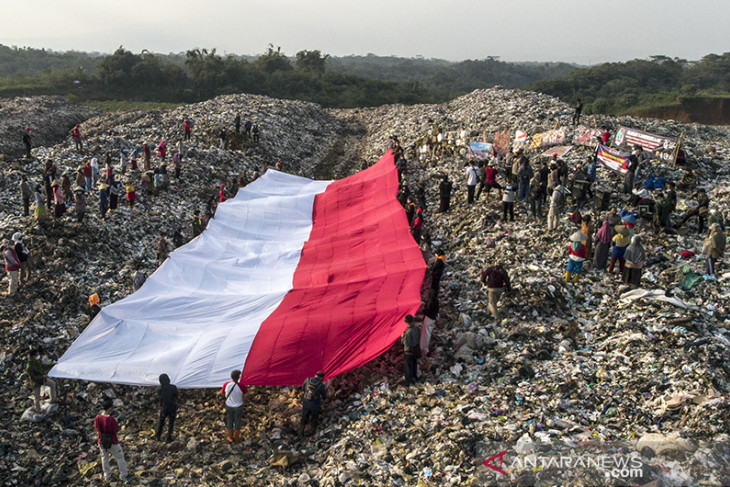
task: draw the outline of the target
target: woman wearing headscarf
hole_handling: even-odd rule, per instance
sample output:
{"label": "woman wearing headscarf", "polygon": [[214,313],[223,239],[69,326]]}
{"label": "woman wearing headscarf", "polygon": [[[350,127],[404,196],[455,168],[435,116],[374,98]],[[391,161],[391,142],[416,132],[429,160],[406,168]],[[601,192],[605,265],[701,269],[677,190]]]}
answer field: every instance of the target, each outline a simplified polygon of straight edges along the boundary
{"label": "woman wearing headscarf", "polygon": [[611,245],[611,240],[614,233],[609,221],[606,218],[596,235],[596,245],[593,259],[594,267],[598,270],[604,270],[607,266],[609,253]]}
{"label": "woman wearing headscarf", "polygon": [[614,266],[616,261],[619,260],[619,269],[621,273],[623,273],[625,264],[625,252],[630,242],[628,228],[624,225],[619,225],[615,227],[616,233],[612,239],[612,245],[611,258],[608,271],[609,273],[613,273]]}
{"label": "woman wearing headscarf", "polygon": [[631,239],[631,243],[627,248],[624,255],[625,263],[625,268],[623,272],[623,279],[624,283],[628,284],[635,288],[640,285],[642,270],[646,257],[644,248],[641,245],[641,237],[636,235]]}

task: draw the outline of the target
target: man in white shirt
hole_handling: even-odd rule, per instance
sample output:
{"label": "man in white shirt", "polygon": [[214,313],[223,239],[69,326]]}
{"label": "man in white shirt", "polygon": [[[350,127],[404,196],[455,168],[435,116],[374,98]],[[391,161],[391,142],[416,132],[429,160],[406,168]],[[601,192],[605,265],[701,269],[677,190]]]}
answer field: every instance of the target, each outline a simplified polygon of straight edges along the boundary
{"label": "man in white shirt", "polygon": [[225,397],[226,423],[227,440],[230,444],[231,442],[240,443],[241,439],[241,421],[243,409],[243,395],[248,392],[246,387],[240,382],[241,370],[235,370],[231,372],[231,381],[226,382],[222,387],[221,394]]}
{"label": "man in white shirt", "polygon": [[466,169],[467,187],[467,200],[468,204],[473,204],[474,200],[475,189],[478,182],[478,168],[475,161],[472,161],[470,166]]}

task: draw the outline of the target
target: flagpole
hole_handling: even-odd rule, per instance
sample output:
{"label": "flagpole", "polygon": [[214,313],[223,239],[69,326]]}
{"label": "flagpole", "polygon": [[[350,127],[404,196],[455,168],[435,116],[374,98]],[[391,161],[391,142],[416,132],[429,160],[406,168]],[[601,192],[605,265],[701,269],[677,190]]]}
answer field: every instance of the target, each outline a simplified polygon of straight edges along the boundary
{"label": "flagpole", "polygon": [[682,140],[684,135],[684,131],[682,131],[678,139],[677,143],[673,152],[673,159],[672,166],[676,168],[676,162],[680,148]]}

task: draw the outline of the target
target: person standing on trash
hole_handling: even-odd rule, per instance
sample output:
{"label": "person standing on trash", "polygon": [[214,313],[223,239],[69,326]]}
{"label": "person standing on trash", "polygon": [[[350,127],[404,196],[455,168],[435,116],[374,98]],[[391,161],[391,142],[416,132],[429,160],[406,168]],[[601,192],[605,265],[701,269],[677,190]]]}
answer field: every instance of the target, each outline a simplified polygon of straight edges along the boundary
{"label": "person standing on trash", "polygon": [[3,246],[3,254],[5,269],[8,275],[9,285],[7,295],[12,296],[17,292],[19,284],[19,275],[21,266],[19,258],[12,243],[9,240],[5,240]]}
{"label": "person standing on trash", "polygon": [[260,129],[258,123],[254,123],[252,128],[251,130],[253,138],[253,142],[258,143],[260,139]]}
{"label": "person standing on trash", "polygon": [[625,259],[624,257],[626,249],[630,243],[629,232],[628,228],[624,225],[619,225],[615,227],[616,233],[612,239],[612,245],[611,258],[608,270],[609,275],[613,273],[615,262],[619,260],[619,270],[622,275],[625,267]]}
{"label": "person standing on trash", "polygon": [[548,223],[547,227],[549,232],[550,231],[557,229],[565,197],[565,189],[559,182],[552,193],[548,217]]}
{"label": "person standing on trash", "polygon": [[98,314],[101,310],[100,304],[100,298],[97,292],[93,294],[88,297],[89,309],[88,313],[89,317],[89,322],[91,322]]}
{"label": "person standing on trash", "polygon": [[176,148],[172,153],[172,161],[174,169],[174,175],[177,181],[178,179],[179,181],[180,176],[182,160],[181,159],[180,153]]}
{"label": "person standing on trash", "polygon": [[478,168],[476,165],[476,161],[472,160],[470,165],[469,165],[466,170],[467,198],[467,202],[470,206],[474,201],[475,189],[478,182]]}
{"label": "person standing on trash", "polygon": [[508,221],[508,214],[509,216],[509,221],[514,222],[514,204],[515,196],[514,183],[508,183],[503,190],[502,202],[503,210],[503,221],[506,222]]}
{"label": "person standing on trash", "polygon": [[586,259],[592,259],[593,241],[594,230],[595,230],[591,215],[586,215],[582,217],[581,226],[581,231],[587,238],[584,243],[586,247]]}
{"label": "person standing on trash", "polygon": [[543,194],[543,185],[540,176],[540,172],[534,174],[532,179],[530,180],[529,191],[529,196],[530,214],[532,218],[542,219],[542,206],[544,197]]}
{"label": "person standing on trash", "polygon": [[439,212],[448,212],[450,205],[450,200],[452,188],[453,184],[449,181],[448,176],[444,175],[439,185]]}
{"label": "person standing on trash", "polygon": [[241,117],[238,113],[234,119],[234,126],[236,134],[238,134],[240,133],[241,123]]}
{"label": "person standing on trash", "polygon": [[160,414],[155,436],[156,441],[160,441],[164,425],[166,418],[168,421],[167,436],[165,442],[168,443],[172,441],[172,436],[177,410],[177,404],[178,390],[176,386],[171,384],[169,376],[163,373],[159,377],[160,386],[157,391],[160,404]]}
{"label": "person standing on trash", "polygon": [[316,430],[318,422],[322,402],[326,397],[326,387],[323,381],[325,375],[323,371],[318,371],[315,376],[305,379],[302,386],[303,394],[301,418],[298,432],[300,437],[304,436],[306,427],[309,423],[310,427],[308,436],[312,436]]}
{"label": "person standing on trash", "polygon": [[417,380],[417,362],[420,355],[420,341],[421,331],[420,326],[415,324],[415,318],[409,314],[405,316],[405,321],[407,325],[407,329],[400,339],[404,347],[404,385],[407,387]]}
{"label": "person standing on trash", "polygon": [[72,137],[74,142],[75,150],[82,154],[83,151],[83,144],[80,131],[80,124],[76,124],[71,131]]}
{"label": "person standing on trash", "polygon": [[423,210],[421,208],[417,208],[415,217],[411,226],[411,233],[416,243],[420,246],[421,240],[421,236],[423,223],[423,219],[422,214]]}
{"label": "person standing on trash", "polygon": [[527,157],[522,156],[520,166],[518,172],[518,195],[517,199],[519,202],[526,201],[529,196],[530,181],[533,176],[533,170]]}
{"label": "person standing on trash", "polygon": [[74,192],[74,201],[75,211],[77,218],[77,222],[80,223],[82,222],[85,215],[86,209],[86,202],[85,191],[83,187],[77,186]]}
{"label": "person standing on trash", "polygon": [[718,259],[722,257],[726,248],[726,238],[719,223],[713,223],[710,228],[710,233],[704,241],[703,246],[703,253],[706,257],[706,269],[707,275],[715,276],[716,272],[716,263]]}
{"label": "person standing on trash", "polygon": [[27,126],[24,132],[23,131],[22,141],[24,145],[26,152],[25,157],[29,159],[31,158],[32,139],[31,134],[31,128]]}
{"label": "person standing on trash", "polygon": [[582,269],[583,263],[587,255],[587,249],[583,242],[588,238],[581,231],[577,231],[572,235],[571,235],[569,247],[569,257],[565,277],[565,283],[570,282],[571,278],[574,284],[578,282]]}
{"label": "person standing on trash", "polygon": [[46,203],[49,210],[53,207],[52,206],[54,192],[52,184],[55,180],[56,176],[56,167],[52,160],[46,160],[44,171],[44,183],[46,195]]}
{"label": "person standing on trash", "polygon": [[42,351],[39,347],[30,351],[26,364],[26,372],[30,386],[33,392],[35,404],[34,405],[36,411],[41,412],[41,386],[47,386],[50,390],[50,397],[51,403],[55,403],[59,402],[57,398],[57,390],[55,382],[47,377],[47,373],[51,367],[42,363],[41,359]]}
{"label": "person standing on trash", "polygon": [[62,191],[57,181],[53,181],[51,185],[53,191],[54,203],[54,217],[59,218],[66,212],[66,208]]}
{"label": "person standing on trash", "polygon": [[222,388],[221,393],[225,398],[226,422],[226,432],[227,434],[226,441],[231,442],[240,443],[241,439],[241,423],[243,408],[243,397],[248,391],[245,385],[240,382],[241,370],[233,370],[230,375],[232,380],[225,383]]}
{"label": "person standing on trash", "polygon": [[109,187],[104,181],[99,184],[99,189],[98,193],[99,197],[99,203],[100,219],[105,220],[108,209]]}
{"label": "person standing on trash", "polygon": [[694,195],[697,201],[698,205],[697,207],[686,214],[680,222],[678,226],[680,227],[692,217],[697,216],[698,220],[698,234],[702,234],[703,232],[706,221],[709,214],[709,207],[710,201],[704,189],[700,189]]}
{"label": "person standing on trash", "polygon": [[635,146],[634,149],[629,157],[628,164],[628,168],[627,172],[624,177],[624,183],[623,192],[627,194],[631,194],[633,189],[635,175],[638,169],[643,149],[639,146]]}
{"label": "person standing on trash", "polygon": [[40,185],[36,185],[34,196],[34,219],[37,221],[43,218],[46,211],[45,198],[42,189]]}
{"label": "person standing on trash", "polygon": [[495,320],[499,323],[500,319],[499,309],[498,307],[500,298],[505,291],[511,291],[511,285],[509,275],[505,269],[502,260],[495,265],[487,268],[481,272],[480,279],[482,286],[486,285],[488,294],[488,308]]}
{"label": "person standing on trash", "polygon": [[440,287],[440,283],[442,278],[445,267],[445,256],[443,253],[439,253],[431,265],[428,266],[427,273],[430,277],[429,281],[430,283],[430,289],[431,289],[438,293]]}
{"label": "person standing on trash", "polygon": [[192,222],[192,234],[194,238],[201,234],[203,230],[203,226],[202,221],[200,215],[200,209],[196,209],[194,212]]}
{"label": "person standing on trash", "polygon": [[101,461],[104,478],[106,482],[111,482],[111,468],[109,459],[110,453],[115,459],[118,464],[120,480],[125,481],[128,477],[128,471],[122,448],[118,438],[119,426],[117,419],[113,415],[113,400],[108,397],[104,399],[102,412],[95,417],[94,426],[98,433],[98,443],[101,455]]}
{"label": "person standing on trash", "polygon": [[661,193],[655,206],[655,212],[653,220],[655,233],[667,230],[671,227],[671,208],[672,204],[667,197],[666,193]]}
{"label": "person standing on trash", "polygon": [[166,142],[165,140],[161,140],[160,144],[158,146],[158,155],[160,159],[160,161],[165,161],[167,150]]}
{"label": "person standing on trash", "polygon": [[641,245],[641,236],[635,235],[632,239],[624,254],[625,264],[625,268],[623,274],[623,282],[630,285],[633,288],[637,288],[640,284],[643,266],[646,260],[645,250]]}
{"label": "person standing on trash", "polygon": [[574,108],[574,113],[572,119],[572,124],[573,126],[577,125],[580,121],[580,119],[583,107],[583,103],[581,99],[579,97]]}
{"label": "person standing on trash", "polygon": [[184,138],[186,141],[190,140],[192,126],[192,122],[186,117],[183,122]]}
{"label": "person standing on trash", "polygon": [[490,163],[485,168],[484,172],[486,181],[486,191],[485,202],[487,202],[492,188],[496,188],[498,192],[504,188],[496,181],[498,171],[497,171],[495,163]]}
{"label": "person standing on trash", "polygon": [[225,186],[224,184],[221,184],[219,188],[219,201],[220,203],[225,202],[228,198],[226,193]]}
{"label": "person standing on trash", "polygon": [[30,202],[32,195],[31,188],[26,175],[21,175],[21,181],[19,185],[21,198],[23,207],[23,216],[29,216]]}
{"label": "person standing on trash", "polygon": [[19,278],[19,284],[23,286],[28,284],[30,276],[30,267],[29,250],[24,246],[22,232],[16,232],[12,237],[15,252],[20,263]]}
{"label": "person standing on trash", "polygon": [[69,177],[67,172],[63,172],[61,180],[61,187],[63,191],[63,198],[66,202],[70,202],[73,198],[73,194],[72,190],[71,181]]}
{"label": "person standing on trash", "polygon": [[593,259],[593,263],[596,270],[603,270],[607,267],[609,253],[611,245],[611,240],[613,236],[613,230],[608,219],[604,220],[600,229],[596,234],[596,244]]}
{"label": "person standing on trash", "polygon": [[168,243],[166,239],[166,234],[163,232],[158,240],[157,245],[157,250],[156,257],[158,261],[159,265],[162,265],[169,256],[169,247]]}

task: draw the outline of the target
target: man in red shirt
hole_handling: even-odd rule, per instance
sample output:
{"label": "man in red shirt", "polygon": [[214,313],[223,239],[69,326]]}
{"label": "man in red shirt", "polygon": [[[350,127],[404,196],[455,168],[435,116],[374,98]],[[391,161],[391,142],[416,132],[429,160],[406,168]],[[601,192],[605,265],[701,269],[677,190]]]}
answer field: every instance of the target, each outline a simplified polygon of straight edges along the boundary
{"label": "man in red shirt", "polygon": [[111,398],[105,398],[103,405],[103,411],[96,416],[94,423],[95,428],[98,433],[98,443],[101,454],[102,469],[104,477],[107,482],[111,480],[111,469],[109,459],[109,454],[113,455],[118,465],[120,473],[120,478],[123,480],[127,479],[128,471],[122,448],[119,442],[117,435],[119,428],[118,422],[112,414],[113,402]]}
{"label": "man in red shirt", "polygon": [[505,290],[510,292],[511,288],[510,278],[501,261],[496,264],[496,265],[489,267],[481,272],[480,279],[482,285],[487,286],[488,294],[489,310],[497,322],[501,321],[498,308],[499,300]]}
{"label": "man in red shirt", "polygon": [[72,132],[71,130],[73,141],[74,139],[75,149],[79,152],[83,152],[83,147],[80,130],[80,125],[76,124],[72,130]]}

